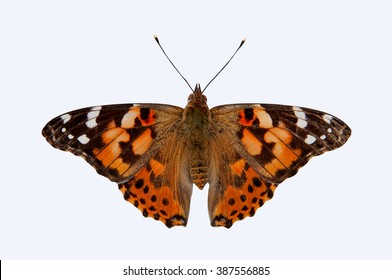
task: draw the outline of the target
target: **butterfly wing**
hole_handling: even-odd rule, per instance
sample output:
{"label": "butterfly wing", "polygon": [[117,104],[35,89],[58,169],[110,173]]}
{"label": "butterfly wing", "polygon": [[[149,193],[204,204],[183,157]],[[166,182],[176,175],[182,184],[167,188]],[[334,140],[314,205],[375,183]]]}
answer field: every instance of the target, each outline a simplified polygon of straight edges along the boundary
{"label": "butterfly wing", "polygon": [[115,182],[123,182],[132,177],[153,155],[159,147],[159,142],[175,125],[182,112],[181,108],[167,105],[151,104],[122,104],[120,105],[110,105],[85,108],[66,113],[51,120],[42,130],[42,134],[53,147],[69,152],[82,157],[96,169],[98,173]]}
{"label": "butterfly wing", "polygon": [[[123,193],[126,200],[132,203],[142,211],[145,216],[149,216],[162,221],[168,226],[186,224],[188,214],[192,183],[186,167],[189,163],[187,157],[182,156],[183,144],[172,145],[175,139],[183,109],[175,106],[156,104],[121,104],[85,108],[66,113],[51,120],[42,130],[42,134],[53,147],[69,152],[82,157],[95,168],[98,173],[119,184],[120,189]],[[170,146],[176,146],[174,150]]]}
{"label": "butterfly wing", "polygon": [[[257,208],[263,205],[266,200],[272,198],[273,192],[279,183],[292,176],[313,157],[342,146],[350,136],[351,130],[344,122],[329,114],[316,110],[294,106],[290,106],[266,104],[240,104],[219,106],[211,109],[214,130],[220,133],[215,133],[212,142],[212,158],[210,174],[209,211],[212,225],[230,227],[235,221],[240,220],[247,216],[253,216]],[[221,157],[223,146],[233,147],[227,159]],[[225,140],[225,145],[218,144]]]}
{"label": "butterfly wing", "polygon": [[234,141],[231,129],[223,130],[221,124],[214,123],[212,128],[220,133],[214,133],[210,143],[211,151],[211,156],[208,173],[209,192],[208,197],[208,204],[210,220],[212,226],[222,226],[230,228],[234,222],[241,220],[248,216],[253,216],[256,210],[272,197],[277,184],[273,184],[267,181],[249,164],[249,160],[240,155],[238,150],[242,148],[240,143]]}
{"label": "butterfly wing", "polygon": [[193,184],[191,179],[190,170],[190,165],[185,148],[181,139],[176,135],[177,130],[169,133],[160,149],[132,179],[119,185],[120,189],[123,193],[125,199],[133,204],[140,209],[145,217],[150,217],[163,222],[169,227],[180,225],[186,226],[188,218]]}

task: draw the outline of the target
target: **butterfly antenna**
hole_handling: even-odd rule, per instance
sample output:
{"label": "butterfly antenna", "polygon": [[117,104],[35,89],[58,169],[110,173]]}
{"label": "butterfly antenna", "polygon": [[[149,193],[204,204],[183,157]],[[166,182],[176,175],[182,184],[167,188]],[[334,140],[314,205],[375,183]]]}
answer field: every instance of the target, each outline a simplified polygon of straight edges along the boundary
{"label": "butterfly antenna", "polygon": [[185,78],[180,72],[170,59],[161,45],[157,36],[158,35],[153,35],[155,40],[159,46],[163,53],[174,68],[187,84],[192,91],[193,93],[193,90],[191,86],[187,80]]}
{"label": "butterfly antenna", "polygon": [[227,62],[220,70],[210,81],[205,87],[202,92],[203,93],[206,89],[212,82],[224,69],[230,62],[242,46],[245,43],[246,39],[245,37],[241,42],[239,46],[231,57]]}

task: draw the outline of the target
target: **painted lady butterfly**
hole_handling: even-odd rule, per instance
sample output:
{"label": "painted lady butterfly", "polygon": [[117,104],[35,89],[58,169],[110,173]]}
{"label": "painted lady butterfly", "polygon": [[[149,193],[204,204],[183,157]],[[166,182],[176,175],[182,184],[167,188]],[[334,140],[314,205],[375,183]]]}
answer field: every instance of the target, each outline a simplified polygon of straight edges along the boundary
{"label": "painted lady butterfly", "polygon": [[188,219],[193,183],[201,190],[209,182],[208,206],[211,225],[229,227],[235,222],[254,215],[257,209],[272,198],[277,185],[295,174],[312,157],[342,146],[350,136],[351,130],[344,122],[327,113],[300,107],[269,104],[237,104],[220,106],[209,109],[199,83],[188,97],[188,103],[185,109],[176,106],[157,104],[125,104],[98,106],[81,109],[66,113],[51,120],[43,129],[42,134],[53,147],[81,156],[96,169],[98,173],[117,183],[125,199],[140,209],[145,217],[152,217],[165,223],[167,227],[186,225]]}

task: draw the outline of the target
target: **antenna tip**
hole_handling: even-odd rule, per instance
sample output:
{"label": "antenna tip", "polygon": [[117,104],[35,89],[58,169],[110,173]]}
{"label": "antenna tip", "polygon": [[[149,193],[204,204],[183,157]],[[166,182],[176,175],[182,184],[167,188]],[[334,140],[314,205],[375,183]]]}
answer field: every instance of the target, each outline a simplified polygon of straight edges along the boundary
{"label": "antenna tip", "polygon": [[243,38],[237,50],[242,47],[243,44],[245,43],[246,39],[247,38]]}
{"label": "antenna tip", "polygon": [[155,40],[159,43],[159,40],[157,35],[155,33],[153,36]]}

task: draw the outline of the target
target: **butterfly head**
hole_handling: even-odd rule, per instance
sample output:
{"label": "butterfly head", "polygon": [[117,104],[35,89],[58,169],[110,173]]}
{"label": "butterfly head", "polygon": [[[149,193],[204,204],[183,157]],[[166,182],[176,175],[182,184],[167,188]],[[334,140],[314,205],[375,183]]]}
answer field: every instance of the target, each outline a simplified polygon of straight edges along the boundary
{"label": "butterfly head", "polygon": [[201,102],[203,103],[207,103],[207,97],[204,95],[203,94],[199,83],[197,83],[194,90],[193,89],[193,93],[190,94],[188,98],[188,104],[191,103],[197,103]]}

